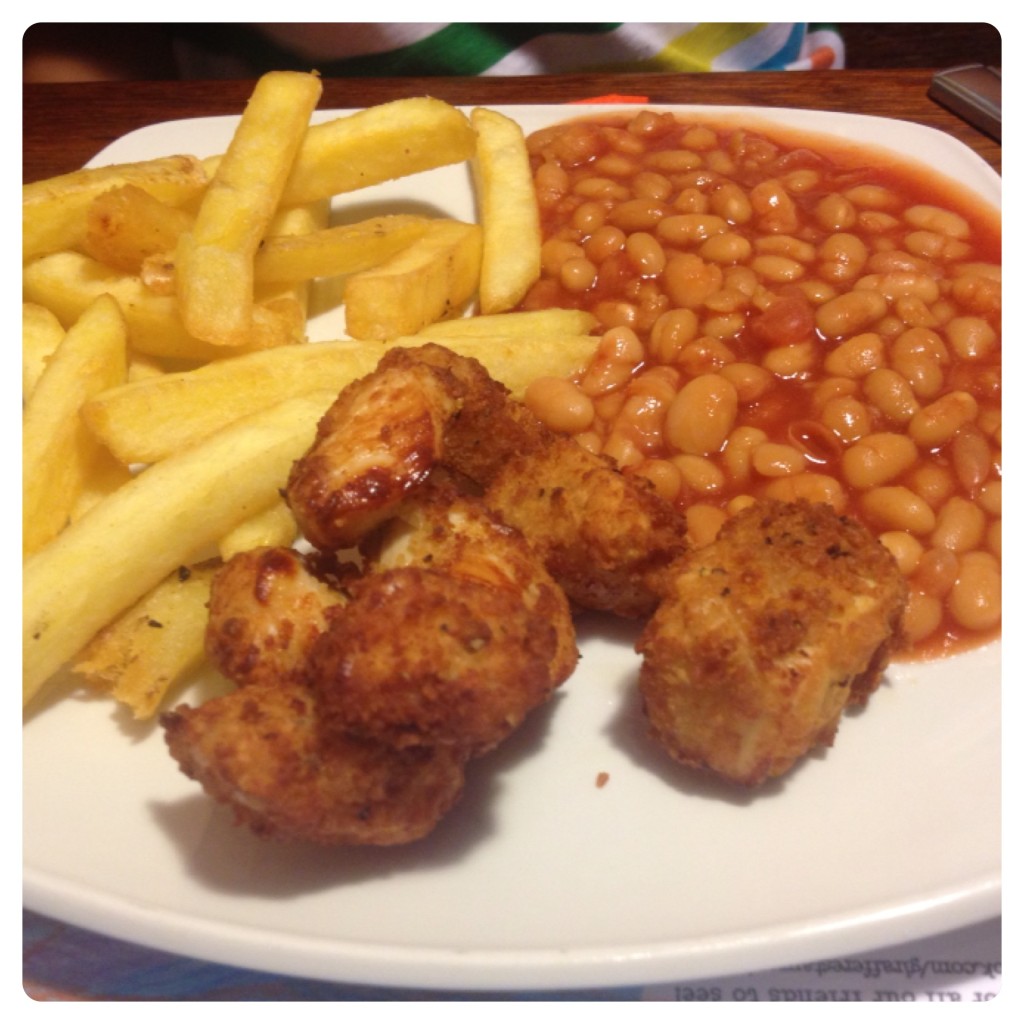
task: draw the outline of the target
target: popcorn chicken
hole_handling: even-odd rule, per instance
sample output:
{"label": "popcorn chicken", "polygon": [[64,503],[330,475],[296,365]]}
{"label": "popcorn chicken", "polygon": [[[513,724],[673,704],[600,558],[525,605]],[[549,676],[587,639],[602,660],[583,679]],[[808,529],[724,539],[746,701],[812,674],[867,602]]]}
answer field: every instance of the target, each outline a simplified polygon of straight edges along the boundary
{"label": "popcorn chicken", "polygon": [[907,587],[890,554],[865,528],[822,504],[765,502],[753,506],[726,522],[714,543],[685,555],[667,578],[664,598],[636,645],[643,658],[639,685],[653,736],[682,764],[709,770],[736,783],[752,787],[787,771],[812,748],[831,745],[845,707],[864,704],[877,687],[890,656],[899,644]]}

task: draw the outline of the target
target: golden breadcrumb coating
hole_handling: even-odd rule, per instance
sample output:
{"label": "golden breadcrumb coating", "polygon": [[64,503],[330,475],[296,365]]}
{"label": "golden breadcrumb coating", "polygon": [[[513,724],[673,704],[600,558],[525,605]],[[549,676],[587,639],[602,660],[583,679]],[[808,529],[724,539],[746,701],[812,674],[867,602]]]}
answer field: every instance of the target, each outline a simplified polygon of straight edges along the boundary
{"label": "golden breadcrumb coating", "polygon": [[456,407],[445,428],[441,460],[445,466],[479,486],[485,486],[510,457],[543,449],[554,435],[527,407],[513,398],[506,386],[491,377],[484,366],[476,359],[458,354],[440,345],[431,343],[413,348],[399,348],[388,351],[377,368],[429,367]]}
{"label": "golden breadcrumb coating", "polygon": [[185,774],[199,782],[210,796],[232,808],[237,822],[247,825],[260,837],[298,840],[320,844],[389,845],[412,842],[428,834],[462,794],[465,754],[456,748],[419,747],[401,751],[375,742],[339,735],[323,735],[312,696],[299,686],[255,684],[208,701],[196,708],[182,706],[162,716],[168,748]]}
{"label": "golden breadcrumb coating", "polygon": [[496,745],[570,676],[579,659],[569,602],[520,533],[503,522],[478,499],[460,494],[450,486],[431,483],[366,548],[366,576],[351,587],[352,601],[312,649],[308,674],[326,721],[343,730],[400,745],[445,743],[465,746],[478,755]]}
{"label": "golden breadcrumb coating", "polygon": [[664,580],[664,597],[636,645],[642,657],[640,691],[653,736],[678,760],[750,787],[783,773],[812,748],[831,745],[844,707],[863,704],[878,685],[892,652],[899,646],[907,587],[891,555],[864,527],[823,505],[759,502],[726,522],[714,543],[685,555]]}
{"label": "golden breadcrumb coating", "polygon": [[494,747],[522,722],[529,711],[546,701],[560,680],[550,672],[559,641],[554,624],[526,608],[514,591],[428,569],[408,567],[371,574],[355,585],[352,604],[312,648],[308,670],[310,685],[317,698],[319,714],[329,730],[377,739],[399,748],[420,745],[456,746],[478,755]]}
{"label": "golden breadcrumb coating", "polygon": [[428,477],[443,449],[444,427],[457,406],[428,366],[412,365],[393,368],[384,366],[344,388],[320,421],[312,448],[292,466],[285,494],[301,532],[312,545],[325,551],[353,546],[368,531],[387,518],[408,493]]}
{"label": "golden breadcrumb coating", "polygon": [[557,640],[550,666],[552,679],[560,683],[573,672],[579,657],[569,601],[523,534],[504,520],[483,501],[461,493],[445,482],[431,482],[415,503],[410,503],[364,550],[367,568],[372,572],[410,566],[433,569],[458,579],[508,592],[516,597],[530,614],[540,617],[556,631]]}
{"label": "golden breadcrumb coating", "polygon": [[206,653],[213,665],[236,684],[273,683],[302,669],[314,640],[325,629],[331,615],[341,610],[346,602],[345,595],[316,576],[308,569],[308,560],[293,549],[275,547],[239,552],[219,570],[212,581],[205,641]]}
{"label": "golden breadcrumb coating", "polygon": [[485,491],[485,502],[524,534],[573,602],[583,608],[612,612],[625,617],[649,616],[658,602],[658,576],[687,549],[685,516],[657,495],[645,478],[624,476],[608,459],[589,453],[573,439],[555,436],[543,449],[507,460]]}

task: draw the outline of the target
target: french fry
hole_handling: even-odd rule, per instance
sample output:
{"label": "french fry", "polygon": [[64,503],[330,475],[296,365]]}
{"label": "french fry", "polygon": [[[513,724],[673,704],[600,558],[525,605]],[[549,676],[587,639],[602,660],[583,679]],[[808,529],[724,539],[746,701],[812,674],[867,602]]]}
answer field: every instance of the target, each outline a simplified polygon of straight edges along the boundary
{"label": "french fry", "polygon": [[23,499],[23,553],[33,553],[52,539],[65,527],[98,455],[97,441],[81,419],[80,410],[86,398],[124,382],[126,371],[126,326],[116,301],[101,295],[69,330],[50,360],[26,406],[23,421],[22,443]]}
{"label": "french fry", "polygon": [[220,558],[226,562],[236,553],[262,547],[292,546],[299,534],[298,527],[291,510],[282,497],[266,509],[240,524],[221,539],[218,546]]}
{"label": "french fry", "polygon": [[335,397],[334,392],[318,392],[278,404],[215,433],[207,441],[141,472],[26,560],[23,566],[23,701],[26,706],[58,669],[76,655],[91,638],[178,567],[196,562],[233,527],[274,503],[293,463],[312,443],[317,422]]}
{"label": "french fry", "polygon": [[416,333],[427,325],[458,313],[475,293],[479,278],[481,243],[481,231],[478,225],[451,220],[436,220],[421,238],[380,266],[349,277],[346,282],[344,297],[347,332],[354,338],[380,340]]}
{"label": "french fry", "polygon": [[161,376],[169,371],[159,358],[132,350],[129,354],[129,361],[127,375],[127,381],[129,382]]}
{"label": "french fry", "polygon": [[318,76],[294,72],[269,72],[259,79],[238,125],[228,149],[204,195],[192,228],[180,236],[175,253],[175,283],[180,315],[189,333],[211,344],[237,347],[249,342],[253,329],[253,257],[279,204],[284,186],[322,90]]}
{"label": "french fry", "polygon": [[[505,384],[516,398],[521,398],[529,381],[539,376],[570,376],[585,368],[597,348],[599,338],[584,334],[477,335],[456,330],[451,336],[404,336],[385,343],[339,340],[272,350],[208,364],[197,369],[134,381],[94,397],[83,408],[82,417],[97,438],[125,464],[158,462],[194,445],[231,422],[282,400],[323,388],[336,392],[352,381],[372,371],[382,355],[392,347],[415,347],[429,340],[479,360],[495,378]],[[461,319],[451,325],[461,327]]]}
{"label": "french fry", "polygon": [[28,400],[51,357],[65,336],[65,330],[53,312],[47,308],[36,303],[24,302],[22,320],[22,388],[23,400]]}
{"label": "french fry", "polygon": [[194,199],[206,188],[208,180],[201,163],[193,156],[173,156],[153,160],[83,169],[23,186],[22,248],[24,262],[48,253],[79,248],[86,233],[87,210],[96,197],[108,190],[128,184],[136,185],[155,198],[172,206],[182,206]]}
{"label": "french fry", "polygon": [[49,308],[65,327],[74,322],[97,297],[106,293],[117,299],[126,318],[133,348],[146,354],[176,359],[203,362],[243,352],[294,344],[303,340],[302,324],[259,306],[255,308],[253,330],[248,344],[235,349],[212,345],[190,334],[182,323],[174,296],[154,294],[137,275],[125,275],[79,253],[63,252],[41,257],[22,268],[23,299]]}
{"label": "french fry", "polygon": [[[278,294],[269,295],[254,303],[251,310],[252,315],[250,337],[257,339],[260,349],[298,345],[305,341],[307,298],[305,290],[294,286]],[[241,346],[243,351],[249,346]]]}
{"label": "french fry", "polygon": [[594,329],[598,322],[594,315],[584,310],[552,308],[473,316],[439,322],[425,326],[417,335],[424,340],[471,336],[530,337],[586,335]]}
{"label": "french fry", "polygon": [[152,256],[173,251],[181,234],[190,228],[195,216],[185,210],[160,201],[137,185],[127,184],[99,194],[87,208],[85,233],[81,250],[87,255],[112,268],[128,273],[138,273],[144,261]]}
{"label": "french fry", "polygon": [[531,170],[523,132],[517,123],[499,112],[476,107],[470,114],[471,123],[477,134],[476,155],[473,166],[483,237],[479,292],[480,312],[486,314],[500,313],[513,309],[539,277],[541,269],[541,226]]}
{"label": "french fry", "polygon": [[200,667],[204,658],[204,643],[211,581],[221,563],[214,559],[174,570],[152,590],[93,638],[74,660],[71,670],[93,688],[106,692],[129,709],[137,720],[149,720],[160,708],[167,694],[176,683]]}
{"label": "french fry", "polygon": [[81,518],[106,497],[131,480],[133,475],[131,468],[118,460],[104,446],[98,446],[70,512],[69,521],[73,523]]}
{"label": "french fry", "polygon": [[[456,334],[449,337],[439,334],[429,340],[462,355],[475,358],[483,364],[491,376],[508,388],[513,398],[522,400],[529,383],[540,376],[570,377],[584,371],[596,351],[600,338],[583,334],[513,336]],[[400,345],[407,347],[418,346],[428,339],[417,337],[397,339],[387,344],[388,348]]]}
{"label": "french fry", "polygon": [[98,395],[83,408],[83,419],[96,436],[125,464],[156,462],[193,445],[230,422],[289,398],[322,388],[337,391],[349,381],[372,371],[383,350],[379,344],[363,345],[343,341],[281,348],[210,363],[198,368],[133,382]]}
{"label": "french fry", "polygon": [[[268,238],[262,243],[254,261],[254,297],[258,303],[272,296],[288,293],[297,300],[305,317],[309,304],[309,284],[323,269],[316,259],[326,256],[330,260],[330,252],[324,253],[317,243],[326,226],[329,216],[329,202],[325,201],[279,210],[268,230]],[[157,295],[175,295],[175,272],[173,252],[164,251],[147,254],[140,262],[139,275],[148,289]],[[262,274],[261,270],[268,247],[274,254],[271,259],[271,274]],[[277,249],[284,250],[282,261],[277,258]]]}
{"label": "french fry", "polygon": [[[309,236],[325,230],[330,216],[330,203],[327,199],[291,207],[278,209],[268,229],[273,238],[287,239],[296,236]],[[255,279],[254,294],[258,309],[260,305],[272,306],[286,303],[294,312],[297,320],[294,330],[304,338],[306,322],[310,307],[312,280],[304,279],[288,282],[260,281]]]}
{"label": "french fry", "polygon": [[412,97],[381,104],[310,127],[304,138],[282,198],[284,204],[301,203],[349,192],[430,169],[464,161],[472,155],[475,147],[475,135],[465,115],[456,108],[440,100],[428,97]]}
{"label": "french fry", "polygon": [[258,283],[295,282],[359,272],[375,267],[423,236],[431,222],[427,218],[410,215],[391,215],[373,218],[350,225],[340,225],[305,234],[279,235],[266,238],[255,258],[255,278]]}

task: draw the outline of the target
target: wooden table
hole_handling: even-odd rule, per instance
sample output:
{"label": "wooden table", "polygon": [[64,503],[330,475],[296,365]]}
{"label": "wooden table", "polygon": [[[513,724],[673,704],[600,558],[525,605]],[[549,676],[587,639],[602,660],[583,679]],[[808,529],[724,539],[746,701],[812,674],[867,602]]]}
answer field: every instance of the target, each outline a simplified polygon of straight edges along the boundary
{"label": "wooden table", "polygon": [[[932,72],[921,68],[892,71],[862,71],[534,76],[514,78],[479,78],[325,79],[322,109],[359,107],[407,96],[429,94],[456,104],[558,103],[614,93],[646,96],[651,103],[784,106],[863,113],[908,120],[945,131],[967,144],[1000,172],[1001,145],[978,131],[927,97]],[[254,85],[251,81],[165,81],[145,82],[52,84],[25,85],[23,92],[23,181],[32,181],[78,168],[113,140],[135,129],[162,121],[201,116],[240,113]]]}

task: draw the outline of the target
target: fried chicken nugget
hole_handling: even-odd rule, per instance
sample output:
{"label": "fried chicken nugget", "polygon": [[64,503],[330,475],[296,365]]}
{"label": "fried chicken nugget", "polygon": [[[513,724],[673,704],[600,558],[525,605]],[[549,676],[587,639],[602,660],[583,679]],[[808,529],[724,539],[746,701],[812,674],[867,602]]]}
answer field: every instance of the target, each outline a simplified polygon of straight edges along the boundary
{"label": "fried chicken nugget", "polygon": [[392,350],[379,364],[391,368],[429,365],[454,401],[458,409],[446,425],[443,444],[443,464],[480,488],[486,487],[509,458],[543,450],[555,436],[525,405],[515,400],[505,385],[491,377],[484,365],[474,358],[460,355],[440,345],[431,343],[415,348]]}
{"label": "fried chicken nugget", "polygon": [[428,364],[458,382],[448,386],[460,406],[445,432],[442,462],[483,489],[485,502],[525,536],[559,584],[579,606],[629,617],[642,617],[654,610],[657,575],[686,549],[686,517],[670,503],[661,500],[647,480],[623,475],[610,459],[587,452],[574,440],[553,432],[488,374],[482,364],[436,345],[389,353],[389,363]]}
{"label": "fried chicken nugget", "polygon": [[551,676],[556,685],[566,679],[575,669],[579,656],[569,601],[525,536],[480,499],[460,493],[456,486],[442,479],[431,481],[416,502],[412,503],[363,549],[369,572],[408,566],[428,567],[469,582],[482,583],[516,596],[527,612],[549,623],[557,634],[550,665]]}
{"label": "fried chicken nugget", "polygon": [[411,842],[426,836],[457,801],[464,787],[464,752],[453,747],[395,749],[367,740],[322,731],[311,694],[291,683],[276,686],[259,683],[210,700],[196,708],[182,706],[162,716],[168,748],[185,774],[199,782],[210,796],[233,809],[237,823],[247,825],[260,837],[299,840],[328,845],[391,845]]}
{"label": "fried chicken nugget", "polygon": [[186,775],[200,783],[210,796],[232,807],[238,822],[248,824],[259,836],[297,839],[326,844],[393,844],[410,842],[428,833],[459,797],[464,783],[465,752],[454,748],[403,752],[376,742],[325,730],[305,678],[312,644],[346,608],[350,600],[342,588],[354,574],[353,568],[319,555],[304,556],[288,548],[265,548],[237,554],[219,571],[212,584],[206,647],[214,664],[241,688],[194,708],[182,705],[160,717],[170,752]]}
{"label": "fried chicken nugget", "polygon": [[527,610],[518,596],[508,590],[430,569],[407,567],[373,573],[357,583],[347,612],[312,647],[308,674],[326,730],[372,738],[404,750],[421,746],[444,746],[477,756],[492,748],[523,722],[529,711],[546,701],[557,683],[550,670],[559,638],[552,624]]}
{"label": "fried chicken nugget", "polygon": [[426,480],[443,452],[445,427],[457,409],[457,401],[429,366],[412,362],[394,366],[383,360],[375,371],[345,387],[319,422],[312,448],[293,465],[284,494],[302,533],[316,547],[327,552],[353,546],[373,528],[391,516],[407,495]]}
{"label": "fried chicken nugget", "polygon": [[347,599],[341,590],[318,577],[310,568],[311,560],[289,548],[261,548],[238,553],[219,570],[212,581],[205,641],[207,657],[226,676],[240,686],[258,683],[273,683],[290,678],[303,667],[314,639],[325,629],[331,617],[343,609]]}
{"label": "fried chicken nugget", "polygon": [[523,537],[476,498],[459,493],[450,483],[430,482],[381,533],[366,542],[365,576],[351,587],[352,603],[311,648],[308,676],[325,722],[332,728],[399,746],[444,744],[464,747],[477,757],[504,739],[573,672],[579,657],[569,602]]}
{"label": "fried chicken nugget", "polygon": [[538,447],[546,437],[544,426],[510,397],[507,388],[491,378],[481,363],[434,344],[389,350],[370,374],[345,387],[319,423],[313,446],[292,468],[285,495],[300,528],[311,544],[323,550],[335,550],[355,544],[376,526],[391,517],[441,462],[473,481],[486,480],[508,455]]}
{"label": "fried chicken nugget", "polygon": [[753,787],[786,771],[812,748],[831,745],[845,707],[864,704],[878,685],[891,655],[901,642],[901,625],[907,587],[889,552],[860,525],[823,505],[768,502],[754,505],[726,522],[714,543],[685,555],[665,581],[665,596],[636,644],[642,659],[639,686],[653,736],[682,764],[709,770],[736,783]]}
{"label": "fried chicken nugget", "polygon": [[658,496],[644,478],[624,476],[609,459],[587,452],[572,438],[553,436],[544,448],[507,460],[494,476],[484,494],[484,501],[524,534],[568,596],[578,606],[633,618],[649,615],[658,603],[659,576],[687,549],[685,515]]}

